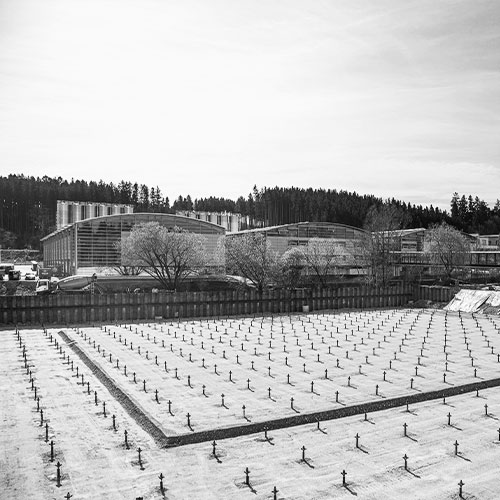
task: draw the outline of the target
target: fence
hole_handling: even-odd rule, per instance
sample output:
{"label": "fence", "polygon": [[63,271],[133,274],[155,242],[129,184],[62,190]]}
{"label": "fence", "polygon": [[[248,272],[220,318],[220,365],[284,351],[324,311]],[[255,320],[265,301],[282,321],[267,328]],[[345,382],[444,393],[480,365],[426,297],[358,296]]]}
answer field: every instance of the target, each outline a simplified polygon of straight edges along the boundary
{"label": "fence", "polygon": [[458,291],[459,288],[440,286],[431,286],[423,285],[418,287],[416,291],[416,299],[425,300],[429,300],[433,302],[450,302]]}
{"label": "fence", "polygon": [[[244,291],[157,293],[92,295],[88,294],[29,296],[8,296],[0,297],[0,324],[80,324],[98,322],[110,322],[181,318],[233,316],[298,312],[331,309],[364,309],[402,306],[415,299],[448,296],[446,291],[432,291],[406,284],[401,284],[396,286],[385,288],[357,287],[287,290],[269,290],[260,295],[257,291]],[[452,296],[442,301],[450,301]]]}

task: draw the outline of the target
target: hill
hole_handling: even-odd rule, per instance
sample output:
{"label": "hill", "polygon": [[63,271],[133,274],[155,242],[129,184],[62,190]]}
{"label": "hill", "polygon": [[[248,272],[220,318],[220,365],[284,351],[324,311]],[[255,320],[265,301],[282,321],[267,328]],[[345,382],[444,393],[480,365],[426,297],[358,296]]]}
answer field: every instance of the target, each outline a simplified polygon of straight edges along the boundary
{"label": "hill", "polygon": [[44,177],[32,177],[11,174],[7,176],[0,176],[0,245],[5,248],[40,248],[40,239],[55,229],[56,207],[57,200],[66,200],[132,204],[135,212],[157,212],[174,213],[178,210],[195,210],[215,212],[238,212],[257,225],[276,225],[304,221],[320,221],[335,222],[362,227],[368,212],[372,206],[379,207],[386,204],[396,207],[401,216],[402,226],[406,228],[424,227],[445,221],[464,231],[486,234],[500,232],[500,200],[492,209],[477,197],[453,194],[450,213],[432,206],[413,205],[393,198],[384,200],[373,195],[330,189],[265,187],[258,190],[256,185],[247,197],[241,196],[236,200],[213,196],[192,200],[191,195],[179,196],[171,205],[168,197],[163,196],[159,186],[153,187],[121,180],[118,184],[103,182]]}

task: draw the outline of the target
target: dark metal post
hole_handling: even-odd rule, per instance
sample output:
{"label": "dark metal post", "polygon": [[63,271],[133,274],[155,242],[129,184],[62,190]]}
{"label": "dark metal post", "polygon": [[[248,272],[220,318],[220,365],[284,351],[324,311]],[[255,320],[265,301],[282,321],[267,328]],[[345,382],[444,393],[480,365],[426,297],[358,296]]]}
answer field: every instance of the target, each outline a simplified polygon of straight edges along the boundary
{"label": "dark metal post", "polygon": [[464,484],[462,480],[460,480],[459,484],[458,482],[459,488],[459,498],[463,498],[463,488]]}
{"label": "dark metal post", "polygon": [[60,462],[57,462],[56,466],[57,468],[57,473],[56,486],[59,487],[61,486],[61,474],[60,469],[61,465]]}
{"label": "dark metal post", "polygon": [[140,466],[141,469],[143,469],[143,466],[141,458],[141,453],[142,451],[140,447],[139,447],[137,451],[138,451],[138,462]]}

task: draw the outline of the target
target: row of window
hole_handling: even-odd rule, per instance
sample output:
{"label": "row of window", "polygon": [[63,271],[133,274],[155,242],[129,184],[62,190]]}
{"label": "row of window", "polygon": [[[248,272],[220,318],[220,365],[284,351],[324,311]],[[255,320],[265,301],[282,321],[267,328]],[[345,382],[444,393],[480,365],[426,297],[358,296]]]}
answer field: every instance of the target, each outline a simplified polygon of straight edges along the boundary
{"label": "row of window", "polygon": [[[90,206],[84,205],[76,206],[78,205],[67,205],[68,220],[72,222],[77,220],[76,214],[79,210],[79,220],[87,219],[92,217],[109,216],[114,214],[114,206],[105,206],[103,207],[99,205]],[[126,214],[127,211],[125,206],[119,206],[119,214]]]}
{"label": "row of window", "polygon": [[269,236],[277,236],[295,238],[333,238],[345,240],[346,239],[359,239],[365,233],[361,230],[351,227],[339,225],[325,224],[324,225],[311,223],[308,224],[301,224],[277,227],[276,228],[264,229],[263,232]]}

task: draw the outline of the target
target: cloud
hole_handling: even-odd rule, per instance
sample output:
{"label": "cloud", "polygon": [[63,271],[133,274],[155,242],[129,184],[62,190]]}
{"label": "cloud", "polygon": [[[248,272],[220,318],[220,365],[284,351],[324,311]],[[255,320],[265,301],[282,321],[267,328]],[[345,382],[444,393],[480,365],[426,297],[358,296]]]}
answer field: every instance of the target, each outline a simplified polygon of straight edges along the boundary
{"label": "cloud", "polygon": [[172,198],[180,194],[235,196],[248,192],[254,184],[335,188],[407,199],[417,203],[447,204],[453,190],[471,192],[491,202],[500,176],[500,36],[495,21],[500,13],[500,3],[466,0],[451,2],[389,0],[350,2],[261,1],[236,2],[232,0],[142,1],[54,0],[45,4],[31,0],[4,0],[0,5],[0,159],[4,172],[94,178],[117,181],[123,178],[157,185]]}

